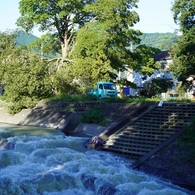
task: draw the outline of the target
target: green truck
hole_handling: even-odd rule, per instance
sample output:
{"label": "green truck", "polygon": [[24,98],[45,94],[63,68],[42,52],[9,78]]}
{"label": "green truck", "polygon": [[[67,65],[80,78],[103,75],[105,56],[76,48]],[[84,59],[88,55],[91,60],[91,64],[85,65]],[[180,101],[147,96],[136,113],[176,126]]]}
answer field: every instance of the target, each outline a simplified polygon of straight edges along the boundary
{"label": "green truck", "polygon": [[105,98],[116,98],[118,94],[116,87],[114,84],[115,83],[109,82],[99,82],[98,81],[97,86],[96,88],[89,91],[88,94],[88,95],[92,95],[97,97],[98,99]]}

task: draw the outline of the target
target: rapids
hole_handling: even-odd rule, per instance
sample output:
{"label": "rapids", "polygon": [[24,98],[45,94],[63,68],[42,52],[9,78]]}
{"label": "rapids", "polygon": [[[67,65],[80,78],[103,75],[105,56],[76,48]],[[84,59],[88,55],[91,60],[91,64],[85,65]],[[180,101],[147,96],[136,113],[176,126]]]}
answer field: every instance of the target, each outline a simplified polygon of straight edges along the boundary
{"label": "rapids", "polygon": [[111,153],[93,150],[88,150],[83,147],[83,143],[89,138],[74,137],[66,136],[61,132],[55,130],[31,127],[23,127],[4,124],[0,124],[0,195],[34,195],[38,194],[43,195],[97,195],[157,195],[182,195],[191,194],[189,191],[167,182],[163,181],[156,177],[145,174],[142,172],[131,169],[131,161]]}

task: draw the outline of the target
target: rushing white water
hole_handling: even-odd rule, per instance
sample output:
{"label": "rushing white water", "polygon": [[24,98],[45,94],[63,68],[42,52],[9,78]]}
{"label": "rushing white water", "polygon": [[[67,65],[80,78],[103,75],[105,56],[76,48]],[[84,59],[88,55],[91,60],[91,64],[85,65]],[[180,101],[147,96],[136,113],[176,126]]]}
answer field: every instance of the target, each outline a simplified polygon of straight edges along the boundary
{"label": "rushing white water", "polygon": [[108,195],[166,195],[179,195],[190,194],[187,190],[163,181],[159,179],[135,170],[131,169],[129,160],[124,159],[113,154],[105,152],[93,150],[86,150],[82,145],[87,138],[71,137],[66,137],[60,132],[48,129],[35,128],[15,126],[11,126],[0,124],[0,195],[29,195],[33,194],[54,195],[59,195],[63,194],[72,195],[93,195],[97,194]]}

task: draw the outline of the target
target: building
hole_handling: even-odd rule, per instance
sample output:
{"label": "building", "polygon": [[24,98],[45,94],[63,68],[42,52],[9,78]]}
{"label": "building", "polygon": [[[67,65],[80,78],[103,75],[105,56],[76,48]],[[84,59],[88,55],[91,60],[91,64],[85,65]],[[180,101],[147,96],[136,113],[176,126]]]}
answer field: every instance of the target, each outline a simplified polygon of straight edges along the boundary
{"label": "building", "polygon": [[165,70],[169,70],[169,65],[172,64],[173,61],[169,53],[169,51],[162,51],[158,53],[157,52],[154,56],[154,59],[155,61],[160,63],[161,65],[160,69]]}

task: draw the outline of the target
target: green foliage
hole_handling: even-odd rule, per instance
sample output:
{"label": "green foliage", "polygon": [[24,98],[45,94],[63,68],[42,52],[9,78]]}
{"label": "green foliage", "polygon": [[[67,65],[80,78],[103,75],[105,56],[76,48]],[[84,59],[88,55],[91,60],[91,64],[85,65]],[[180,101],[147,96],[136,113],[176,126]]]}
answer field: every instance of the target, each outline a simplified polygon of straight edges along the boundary
{"label": "green foliage", "polygon": [[123,67],[124,64],[128,64],[130,66],[132,61],[135,61],[132,58],[132,53],[129,48],[130,43],[139,43],[140,40],[136,37],[141,34],[140,31],[136,31],[130,28],[137,22],[140,20],[137,14],[133,9],[136,5],[137,1],[125,0],[126,1],[120,0],[116,0],[112,1],[106,0],[98,0],[93,4],[88,7],[94,13],[97,18],[96,25],[100,25],[104,31],[107,35],[107,38],[105,48],[105,52],[104,50],[105,55],[109,61],[112,68],[116,70]]}
{"label": "green foliage", "polygon": [[75,83],[73,83],[73,79],[72,75],[70,71],[70,66],[66,64],[64,64],[63,67],[60,68],[60,71],[53,71],[51,75],[52,75],[51,77],[53,81],[53,85],[55,90],[55,94],[59,96],[62,94],[75,94],[80,93],[78,85]]}
{"label": "green foliage", "polygon": [[6,32],[8,33],[4,32],[6,33],[0,33],[0,86],[5,83],[4,78],[3,80],[3,76],[6,70],[6,66],[5,63],[8,59],[6,58],[10,58],[7,56],[9,56],[13,49],[15,49],[16,46],[14,42],[15,38],[15,34],[10,33]]}
{"label": "green foliage", "polygon": [[195,1],[193,0],[175,0],[174,4],[173,5],[172,10],[174,14],[174,21],[180,25],[181,31],[185,34],[189,30],[195,27],[195,9],[194,11],[195,5]]}
{"label": "green foliage", "polygon": [[[76,1],[60,0],[56,1],[52,0],[48,2],[44,0],[35,0],[31,1],[25,0],[21,0],[19,5],[21,16],[17,22],[21,27],[27,31],[31,30],[35,25],[39,25],[41,31],[46,31],[49,29],[53,28],[53,37],[47,35],[42,39],[36,41],[36,47],[41,48],[41,53],[47,53],[54,49],[57,53],[61,46],[62,54],[62,60],[56,67],[55,71],[61,71],[65,61],[70,63],[65,64],[71,67],[71,71],[69,71],[73,79],[77,81],[76,87],[80,87],[82,93],[86,92],[87,89],[92,86],[100,80],[111,80],[116,79],[117,75],[115,73],[122,69],[125,63],[130,68],[137,69],[144,74],[147,73],[151,74],[156,66],[152,57],[151,56],[150,48],[139,48],[139,51],[134,53],[130,51],[130,44],[139,44],[141,32],[131,29],[139,20],[139,16],[134,10],[137,6],[137,0],[95,0],[74,0]],[[63,93],[64,89],[58,83],[63,81],[65,77],[60,78],[61,72],[60,74],[52,72],[53,78],[56,83],[55,90],[58,93]],[[67,82],[63,82],[63,86],[68,86]],[[66,77],[70,77],[67,73]]]}
{"label": "green foliage", "polygon": [[30,33],[26,33],[23,31],[19,31],[18,33],[17,31],[16,40],[16,46],[27,46],[34,42],[34,41],[38,39],[37,37]]}
{"label": "green foliage", "polygon": [[146,97],[150,97],[148,98],[159,95],[164,92],[166,92],[173,87],[173,82],[170,80],[162,78],[164,79],[162,79],[156,78],[158,79],[151,79],[153,80],[149,83],[148,84],[148,89],[145,89],[140,92],[140,95]]}
{"label": "green foliage", "polygon": [[12,101],[11,105],[8,105],[8,110],[9,114],[13,115],[19,112],[24,108],[32,108],[36,106],[37,102],[36,98],[35,101],[33,98],[25,96],[22,96],[20,100],[16,101]]}
{"label": "green foliage", "polygon": [[79,94],[77,95],[73,94],[75,95],[63,95],[51,97],[44,99],[45,102],[55,102],[59,101],[70,102],[92,102],[90,101],[96,102],[94,101],[98,102],[117,103],[134,103],[132,102],[142,103],[159,102],[160,100],[160,99],[156,97],[154,98],[146,98],[142,97],[132,98],[127,97],[125,98],[112,98],[102,99],[98,99],[94,96],[82,95]]}
{"label": "green foliage", "polygon": [[85,24],[85,22],[89,20],[89,15],[84,10],[87,4],[93,2],[92,0],[76,0],[72,1],[68,0],[52,0],[48,1],[42,0],[35,0],[31,1],[27,0],[21,0],[19,6],[21,17],[17,19],[17,24],[22,27],[26,32],[30,31],[33,27],[38,25],[40,31],[44,32],[52,29],[52,35],[58,39],[59,46],[62,52],[62,61],[64,61],[68,56],[74,43],[75,34],[76,30]]}
{"label": "green foliage", "polygon": [[186,85],[187,81],[185,80],[191,75],[195,75],[195,38],[194,40],[195,34],[195,13],[194,9],[195,5],[195,1],[193,0],[175,0],[174,4],[173,5],[172,10],[174,14],[174,18],[175,22],[179,24],[182,32],[182,34],[180,38],[175,46],[172,51],[171,54],[174,63],[173,64],[171,68],[171,70],[175,76],[177,76],[179,80],[183,82],[184,83],[181,84]]}
{"label": "green foliage", "polygon": [[195,117],[192,118],[194,119],[192,119],[190,124],[186,129],[186,130],[182,136],[181,136],[180,140],[186,142],[191,143],[195,143]]}
{"label": "green foliage", "polygon": [[83,123],[91,123],[102,124],[105,120],[105,115],[103,111],[103,107],[101,106],[95,106],[93,107],[87,112],[82,115],[80,121]]}
{"label": "green foliage", "polygon": [[179,38],[179,36],[173,33],[142,33],[144,34],[138,37],[141,39],[140,45],[147,45],[145,46],[156,48],[162,51],[171,50],[171,49],[175,44]]}
{"label": "green foliage", "polygon": [[93,87],[98,81],[103,80],[109,81],[110,80],[110,76],[111,68],[109,62],[104,62],[104,57],[106,60],[106,56],[105,58],[100,52],[99,57],[97,54],[96,59],[85,57],[87,58],[81,58],[76,60],[72,67],[71,71],[74,76],[75,79],[79,81],[79,83],[83,88],[83,92],[87,92],[88,89]]}
{"label": "green foliage", "polygon": [[154,54],[160,51],[159,50],[159,49],[149,47],[145,45],[139,45],[134,51],[135,55],[137,59],[137,60],[134,67],[133,65],[133,69],[138,72],[140,72],[144,75],[151,75],[153,74],[155,69],[158,69],[160,65],[154,61]]}
{"label": "green foliage", "polygon": [[28,45],[28,49],[29,48],[33,51],[40,55],[42,59],[47,58],[51,58],[61,55],[59,54],[60,48],[59,40],[55,37],[50,34],[47,33],[47,34],[42,35],[41,38],[38,38],[36,39]]}
{"label": "green foliage", "polygon": [[[49,80],[48,73],[48,67],[46,63],[42,61],[38,57],[27,50],[23,50],[20,46],[19,48],[14,45],[14,39],[13,35],[6,34],[8,42],[6,44],[6,48],[4,48],[4,51],[1,56],[0,71],[1,79],[1,83],[6,83],[5,90],[5,99],[11,102],[10,111],[13,114],[19,111],[23,108],[27,108],[32,107],[36,104],[37,101],[52,94],[52,84]],[[0,38],[4,37],[3,34]]]}
{"label": "green foliage", "polygon": [[[87,90],[100,80],[113,80],[118,76],[114,73],[124,68],[124,64],[128,64],[128,68],[132,68],[146,74],[152,74],[153,70],[157,67],[153,59],[154,50],[143,45],[138,47],[133,53],[129,48],[130,44],[139,44],[139,39],[140,31],[136,31],[130,28],[139,21],[139,17],[135,11],[137,0],[99,0],[95,1],[91,0],[77,0],[73,1],[65,0],[53,0],[49,1],[41,0],[21,0],[19,5],[21,16],[18,20],[18,24],[27,31],[31,30],[35,25],[39,26],[41,31],[47,31],[51,29],[52,35],[46,34],[30,46],[31,50],[35,51],[43,57],[45,53],[48,55],[44,57],[53,57],[57,55],[60,49],[62,50],[62,60],[56,59],[40,60],[39,56],[33,54],[26,49],[25,51],[21,48],[17,48],[18,41],[14,42],[15,34],[9,36],[6,34],[0,36],[1,41],[0,46],[0,81],[7,84],[5,91],[6,99],[13,103],[11,107],[14,113],[20,109],[33,106],[36,102],[43,98],[50,97],[54,93],[59,96],[73,94],[86,94]],[[21,34],[16,40],[21,40],[23,35]],[[157,87],[154,91],[160,91]],[[29,41],[32,41],[29,36]]]}
{"label": "green foliage", "polygon": [[187,82],[186,79],[191,75],[195,75],[195,38],[194,40],[195,34],[195,27],[193,27],[193,28],[183,34],[180,39],[175,46],[172,51],[171,54],[173,58],[173,63],[170,67],[173,74],[178,77],[179,80],[183,82],[182,83],[184,86]]}
{"label": "green foliage", "polygon": [[0,31],[0,57],[2,58],[7,55],[11,52],[11,49],[14,49],[16,45],[15,42],[16,34],[12,32],[7,32],[1,33]]}
{"label": "green foliage", "polygon": [[114,79],[118,76],[112,72],[114,70],[118,71],[125,64],[131,64],[130,62],[134,61],[135,59],[132,60],[132,53],[129,49],[130,42],[137,43],[139,42],[138,36],[141,32],[130,29],[138,20],[138,14],[131,10],[134,7],[136,7],[136,1],[124,0],[126,1],[118,0],[111,1],[109,0],[98,0],[93,3],[87,6],[86,7],[86,11],[92,13],[94,17],[91,21],[87,23],[84,27],[80,29],[77,35],[76,43],[73,49],[72,57],[75,61],[73,70],[73,74],[86,88],[94,86],[98,81],[103,80],[107,80],[109,81]]}
{"label": "green foliage", "polygon": [[[73,78],[79,82],[83,92],[99,80],[111,80],[113,76],[116,78],[116,74],[113,74],[113,69],[117,69],[121,67],[125,64],[130,64],[131,54],[128,48],[130,42],[137,43],[140,41],[137,37],[141,32],[130,29],[139,19],[138,14],[132,9],[136,6],[137,0],[115,0],[111,2],[108,0],[99,0],[95,1],[91,0],[74,0],[76,1],[60,0],[56,1],[52,0],[46,3],[46,0],[35,0],[31,1],[25,0],[21,0],[19,6],[21,17],[17,20],[17,24],[27,31],[31,30],[35,25],[39,25],[41,31],[46,31],[52,28],[54,29],[53,37],[58,37],[57,41],[52,42],[52,39],[42,44],[42,50],[50,48],[54,42],[59,43],[62,51],[62,57],[61,64],[58,65],[56,71],[60,71],[61,68],[64,62],[70,62],[70,56],[72,57],[71,61]],[[75,41],[76,33],[81,27],[83,28]],[[40,43],[36,43],[40,48]],[[75,52],[71,52],[73,48]]]}

